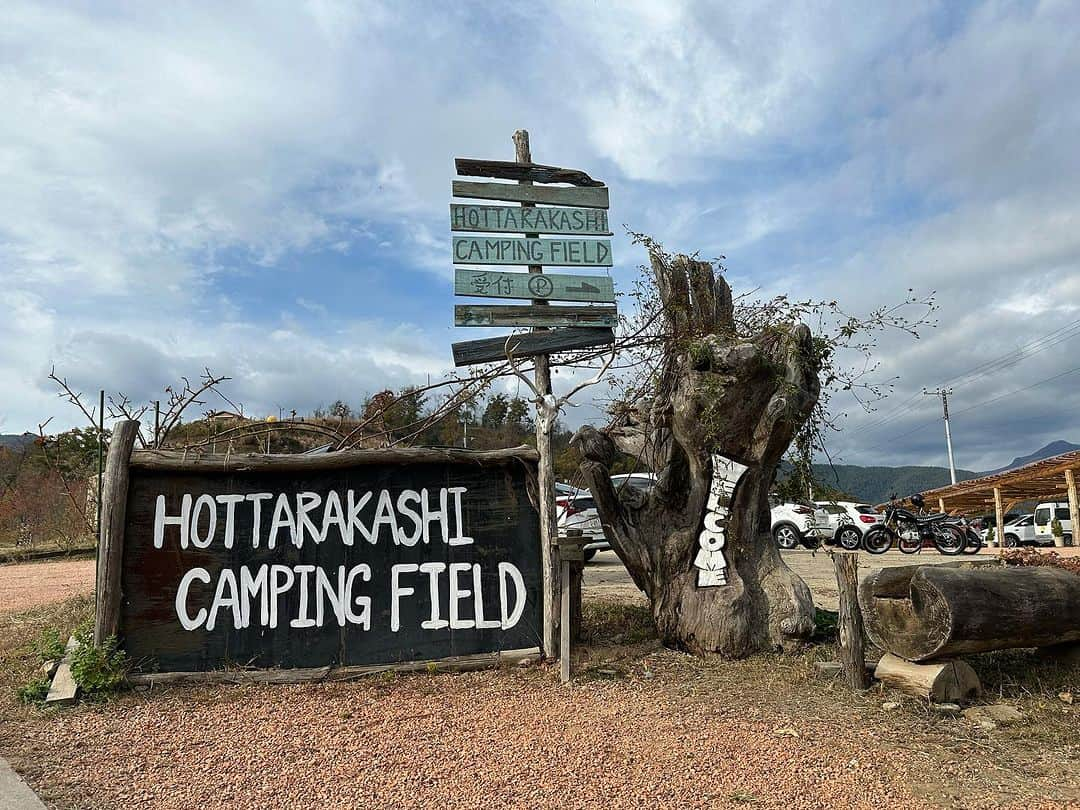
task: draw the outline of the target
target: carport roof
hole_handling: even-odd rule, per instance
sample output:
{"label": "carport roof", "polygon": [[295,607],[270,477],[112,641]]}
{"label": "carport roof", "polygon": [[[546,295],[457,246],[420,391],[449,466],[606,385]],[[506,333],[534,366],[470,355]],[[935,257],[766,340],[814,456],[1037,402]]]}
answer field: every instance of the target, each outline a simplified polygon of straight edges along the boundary
{"label": "carport roof", "polygon": [[1069,452],[1031,463],[1015,469],[964,481],[955,484],[925,491],[921,493],[931,507],[935,505],[938,499],[943,499],[946,511],[964,513],[992,511],[994,507],[994,488],[1000,489],[1002,500],[1007,505],[1027,500],[1066,501],[1068,487],[1065,478],[1066,470],[1080,470],[1080,450]]}

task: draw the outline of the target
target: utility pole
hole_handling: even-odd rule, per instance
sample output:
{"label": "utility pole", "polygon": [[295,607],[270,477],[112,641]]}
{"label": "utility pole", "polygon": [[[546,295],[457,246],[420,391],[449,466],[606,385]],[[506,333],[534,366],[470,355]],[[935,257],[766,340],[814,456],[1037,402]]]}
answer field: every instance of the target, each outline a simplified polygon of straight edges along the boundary
{"label": "utility pole", "polygon": [[948,395],[953,393],[951,388],[942,388],[931,390],[924,388],[922,392],[924,395],[939,396],[941,397],[943,409],[943,416],[951,481],[952,485],[957,483],[956,476],[950,427],[948,407]]}

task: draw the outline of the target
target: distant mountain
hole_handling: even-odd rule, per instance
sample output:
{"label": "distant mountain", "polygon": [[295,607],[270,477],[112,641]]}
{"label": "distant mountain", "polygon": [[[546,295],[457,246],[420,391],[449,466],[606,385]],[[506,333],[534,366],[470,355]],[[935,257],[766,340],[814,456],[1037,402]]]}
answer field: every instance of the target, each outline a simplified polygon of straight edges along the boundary
{"label": "distant mountain", "polygon": [[[903,497],[914,493],[950,484],[949,469],[942,467],[919,466],[885,467],[880,466],[868,467],[853,465],[828,465],[816,464],[814,468],[814,477],[823,484],[851,495],[861,501],[873,504],[886,502],[893,492]],[[957,469],[957,481],[978,477],[982,473]]]}
{"label": "distant mountain", "polygon": [[0,448],[17,451],[31,444],[36,440],[37,436],[31,433],[26,433],[22,434],[0,434]]}
{"label": "distant mountain", "polygon": [[[814,477],[823,484],[849,494],[862,501],[873,504],[885,502],[893,492],[905,497],[913,493],[948,485],[950,481],[949,468],[932,466],[868,467],[856,465],[831,465],[816,464],[814,468]],[[960,481],[1006,471],[1049,457],[1074,450],[1080,450],[1080,446],[1063,440],[1057,440],[1028,455],[1016,458],[1004,467],[982,472],[957,469],[957,480]]]}
{"label": "distant mountain", "polygon": [[1080,450],[1080,446],[1064,440],[1058,440],[1048,444],[1042,448],[1029,455],[1015,458],[1006,466],[979,474],[987,475],[1006,471],[1037,461],[1074,450]]}

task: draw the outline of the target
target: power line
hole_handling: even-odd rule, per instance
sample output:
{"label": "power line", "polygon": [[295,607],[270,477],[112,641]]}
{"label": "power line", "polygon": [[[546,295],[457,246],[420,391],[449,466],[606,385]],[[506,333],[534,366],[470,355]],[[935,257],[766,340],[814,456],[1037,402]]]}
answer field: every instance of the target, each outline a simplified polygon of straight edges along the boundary
{"label": "power line", "polygon": [[[943,381],[942,385],[950,384],[954,385],[967,384],[987,375],[1008,368],[1024,359],[1053,347],[1080,334],[1080,318],[1029,342],[1008,353],[984,362],[964,372]],[[867,424],[854,428],[848,435],[852,435],[882,427],[906,415],[912,410],[909,405],[920,397],[920,393],[915,393],[883,416]]]}

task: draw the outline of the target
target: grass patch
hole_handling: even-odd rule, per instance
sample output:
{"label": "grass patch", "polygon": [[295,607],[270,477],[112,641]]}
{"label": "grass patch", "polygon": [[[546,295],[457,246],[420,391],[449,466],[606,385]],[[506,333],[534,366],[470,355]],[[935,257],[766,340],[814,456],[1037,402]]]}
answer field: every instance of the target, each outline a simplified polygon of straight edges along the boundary
{"label": "grass patch", "polygon": [[581,642],[588,645],[629,644],[640,643],[658,637],[649,606],[605,599],[586,602],[583,606]]}

